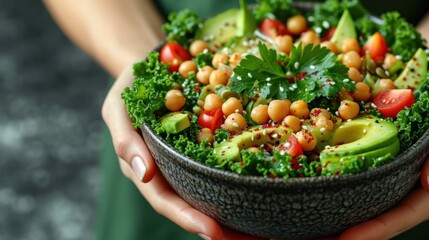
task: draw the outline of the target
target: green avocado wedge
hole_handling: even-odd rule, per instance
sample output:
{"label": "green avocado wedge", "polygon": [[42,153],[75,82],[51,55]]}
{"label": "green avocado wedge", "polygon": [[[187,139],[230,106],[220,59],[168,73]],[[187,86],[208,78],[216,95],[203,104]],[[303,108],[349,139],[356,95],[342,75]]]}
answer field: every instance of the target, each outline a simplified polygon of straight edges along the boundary
{"label": "green avocado wedge", "polygon": [[173,112],[167,114],[160,118],[162,128],[167,132],[167,133],[172,134],[178,133],[189,127],[190,127],[190,123],[189,116],[187,113],[177,112]]}
{"label": "green avocado wedge", "polygon": [[241,37],[253,34],[257,27],[257,24],[256,19],[252,12],[250,11],[245,2],[245,0],[240,0],[240,11],[238,15],[237,16],[237,31],[236,33],[237,37]]}
{"label": "green avocado wedge", "polygon": [[252,147],[258,147],[263,144],[270,143],[277,144],[281,143],[286,142],[289,137],[293,132],[293,130],[289,128],[281,126],[265,127],[267,126],[256,126],[249,129],[245,130],[230,137],[230,139],[217,145],[214,149],[214,153],[217,159],[219,165],[223,164],[228,161],[236,162],[241,160],[240,151]]}
{"label": "green avocado wedge", "polygon": [[322,167],[322,174],[327,175],[331,175],[341,173],[358,172],[366,169],[371,166],[375,162],[383,160],[377,158],[393,158],[399,151],[398,131],[394,124],[377,118],[372,116],[367,116],[349,121],[343,122],[333,133],[330,143],[320,154],[320,160]]}
{"label": "green avocado wedge", "polygon": [[356,39],[357,38],[357,34],[354,21],[353,20],[351,15],[348,10],[345,10],[342,15],[340,19],[337,27],[330,41],[335,43],[336,44],[338,49],[341,49],[343,41],[347,39],[352,38]]}
{"label": "green avocado wedge", "polygon": [[401,73],[398,78],[394,80],[395,85],[399,88],[410,89],[418,89],[424,82],[426,78],[427,71],[428,65],[428,57],[424,50],[420,48],[416,52],[413,57],[409,60],[404,69]]}

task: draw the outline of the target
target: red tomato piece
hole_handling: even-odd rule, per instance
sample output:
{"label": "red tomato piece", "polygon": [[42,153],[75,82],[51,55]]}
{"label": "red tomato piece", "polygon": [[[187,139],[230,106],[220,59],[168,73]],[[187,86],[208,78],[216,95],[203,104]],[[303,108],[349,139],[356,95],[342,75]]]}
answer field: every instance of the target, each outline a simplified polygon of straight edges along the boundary
{"label": "red tomato piece", "polygon": [[325,41],[329,41],[331,39],[335,32],[336,28],[335,26],[333,27],[332,27],[329,29],[325,35],[322,40]]}
{"label": "red tomato piece", "polygon": [[285,24],[284,24],[278,20],[270,18],[266,18],[260,23],[259,28],[261,32],[273,39],[277,36],[287,35],[290,33],[289,32]]}
{"label": "red tomato piece", "polygon": [[381,91],[376,95],[374,99],[374,103],[377,107],[378,110],[382,113],[384,117],[388,117],[395,118],[400,111],[406,107],[410,107],[415,101],[413,93],[411,89],[390,89]]}
{"label": "red tomato piece", "polygon": [[388,47],[386,42],[383,36],[379,32],[375,32],[368,40],[364,45],[363,48],[363,52],[364,54],[368,53],[370,56],[375,62],[375,63],[379,65],[383,63],[384,59],[385,56],[388,51]]}
{"label": "red tomato piece", "polygon": [[218,109],[214,110],[210,110],[212,111],[205,110],[201,113],[198,119],[198,124],[203,128],[208,128],[214,133],[216,129],[220,128],[224,121],[223,116],[222,110],[221,109]]}
{"label": "red tomato piece", "polygon": [[287,143],[281,145],[279,148],[280,151],[283,151],[290,155],[290,156],[295,157],[301,155],[303,155],[303,151],[302,147],[299,143],[297,139],[294,135],[290,135],[290,136],[288,139]]}
{"label": "red tomato piece", "polygon": [[170,72],[178,71],[178,69],[180,65],[183,61],[190,60],[192,57],[188,51],[180,45],[176,43],[172,42],[167,42],[162,48],[160,51],[160,61],[167,64],[170,64],[169,68]]}

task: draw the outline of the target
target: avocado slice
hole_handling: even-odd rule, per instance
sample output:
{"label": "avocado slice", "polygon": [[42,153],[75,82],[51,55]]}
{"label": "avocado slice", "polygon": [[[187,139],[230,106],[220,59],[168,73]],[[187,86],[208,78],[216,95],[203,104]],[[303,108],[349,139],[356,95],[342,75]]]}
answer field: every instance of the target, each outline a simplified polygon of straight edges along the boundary
{"label": "avocado slice", "polygon": [[383,163],[392,159],[399,153],[400,146],[399,139],[396,139],[393,143],[382,148],[367,152],[349,156],[339,157],[329,157],[325,158],[321,161],[322,169],[321,175],[327,176],[328,175],[334,175],[350,173],[357,173],[369,169],[369,168],[383,164]]}
{"label": "avocado slice", "polygon": [[347,9],[345,9],[340,19],[336,29],[330,41],[335,43],[336,44],[338,49],[341,49],[343,41],[346,39],[352,38],[356,39],[357,35],[353,19],[352,19],[351,15]]}
{"label": "avocado slice", "polygon": [[210,48],[215,50],[220,48],[226,44],[230,39],[236,38],[237,28],[237,17],[240,13],[239,9],[234,8],[225,11],[209,19],[204,22],[202,27],[197,33],[195,38],[200,39],[206,40]]}
{"label": "avocado slice", "polygon": [[240,150],[241,150],[256,146],[257,147],[263,144],[270,143],[277,143],[286,142],[289,137],[293,132],[293,130],[289,128],[282,126],[273,126],[268,127],[259,125],[243,131],[240,133],[232,136],[229,140],[217,145],[214,149],[215,156],[217,157],[218,164],[222,164],[228,161],[236,162],[241,160]]}
{"label": "avocado slice", "polygon": [[[352,163],[356,168],[360,167],[363,170],[367,168],[378,158],[388,155],[393,158],[399,151],[399,141],[397,137],[398,131],[394,124],[382,120],[372,116],[364,117],[344,122],[334,131],[330,142],[331,146],[325,148],[320,155],[320,160],[321,164],[325,170],[321,170],[329,173],[339,171],[338,168],[351,166]],[[343,162],[348,162],[348,164],[344,166]],[[363,159],[365,161],[358,162]]]}
{"label": "avocado slice", "polygon": [[186,113],[176,112],[172,112],[174,113],[169,113],[160,118],[162,128],[167,132],[167,133],[172,134],[178,133],[189,127],[190,125],[189,115]]}
{"label": "avocado slice", "polygon": [[255,17],[251,11],[250,11],[245,2],[245,0],[240,0],[240,11],[238,15],[237,16],[237,30],[236,34],[239,38],[240,37],[246,36],[252,34],[257,28],[257,22]]}
{"label": "avocado slice", "polygon": [[395,85],[399,88],[410,89],[418,89],[426,79],[427,70],[428,66],[428,57],[423,49],[419,48],[411,59],[406,65],[404,69],[401,73],[398,78],[394,80]]}

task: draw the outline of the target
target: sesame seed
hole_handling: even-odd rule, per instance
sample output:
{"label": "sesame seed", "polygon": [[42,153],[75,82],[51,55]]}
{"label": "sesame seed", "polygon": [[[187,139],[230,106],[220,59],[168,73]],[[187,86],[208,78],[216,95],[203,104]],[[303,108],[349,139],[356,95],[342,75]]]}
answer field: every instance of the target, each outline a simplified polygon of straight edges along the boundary
{"label": "sesame seed", "polygon": [[326,145],[325,148],[326,149],[330,148],[330,146],[328,145]]}
{"label": "sesame seed", "polygon": [[264,144],[261,144],[260,147],[263,148],[264,146]]}
{"label": "sesame seed", "polygon": [[299,62],[295,62],[294,64],[294,68],[297,69],[298,69],[300,65]]}
{"label": "sesame seed", "polygon": [[278,134],[276,133],[271,136],[274,138],[278,138]]}
{"label": "sesame seed", "polygon": [[293,84],[292,86],[295,90],[296,89],[298,88],[297,85],[297,84]]}
{"label": "sesame seed", "polygon": [[291,91],[294,91],[294,88],[293,87],[289,87],[290,92]]}
{"label": "sesame seed", "polygon": [[293,77],[293,76],[292,72],[288,71],[286,74],[286,77],[291,78],[289,77]]}
{"label": "sesame seed", "polygon": [[283,156],[285,153],[285,151],[281,150],[280,152],[280,156],[281,154]]}
{"label": "sesame seed", "polygon": [[236,110],[233,112],[238,113],[241,111],[239,109],[234,109]]}
{"label": "sesame seed", "polygon": [[316,33],[321,33],[322,32],[322,28],[318,27],[315,27],[314,29]]}
{"label": "sesame seed", "polygon": [[254,140],[254,135],[252,133],[251,137],[252,143]]}
{"label": "sesame seed", "polygon": [[303,128],[301,129],[307,130],[309,128],[305,125],[301,127]]}
{"label": "sesame seed", "polygon": [[322,129],[321,127],[319,131],[321,132],[325,132],[326,130],[326,128],[322,127]]}
{"label": "sesame seed", "polygon": [[285,88],[281,87],[279,88],[280,92],[284,92],[284,89]]}
{"label": "sesame seed", "polygon": [[239,124],[235,122],[231,124],[236,128],[240,127],[239,126]]}
{"label": "sesame seed", "polygon": [[350,81],[351,80],[347,78],[342,81],[346,83]]}
{"label": "sesame seed", "polygon": [[222,149],[229,149],[231,147],[227,146],[223,146]]}
{"label": "sesame seed", "polygon": [[367,129],[363,129],[363,133],[366,134],[367,133]]}
{"label": "sesame seed", "polygon": [[309,16],[308,19],[309,22],[312,22],[316,19],[312,16]]}
{"label": "sesame seed", "polygon": [[250,78],[252,78],[252,75],[249,71],[248,76]]}
{"label": "sesame seed", "polygon": [[266,133],[266,130],[263,130],[263,134],[265,137]]}
{"label": "sesame seed", "polygon": [[243,79],[239,76],[237,76],[237,80],[241,81]]}
{"label": "sesame seed", "polygon": [[315,67],[314,65],[310,65],[309,67],[312,71],[313,69],[314,71]]}
{"label": "sesame seed", "polygon": [[272,78],[268,77],[267,76],[266,81],[270,81],[271,79]]}
{"label": "sesame seed", "polygon": [[328,27],[329,29],[330,25],[328,21],[323,21],[322,23],[323,27],[327,29]]}
{"label": "sesame seed", "polygon": [[265,84],[268,86],[272,86],[272,84],[270,83]]}
{"label": "sesame seed", "polygon": [[285,142],[287,143],[284,143],[284,147],[289,148],[290,147],[290,143],[289,142]]}

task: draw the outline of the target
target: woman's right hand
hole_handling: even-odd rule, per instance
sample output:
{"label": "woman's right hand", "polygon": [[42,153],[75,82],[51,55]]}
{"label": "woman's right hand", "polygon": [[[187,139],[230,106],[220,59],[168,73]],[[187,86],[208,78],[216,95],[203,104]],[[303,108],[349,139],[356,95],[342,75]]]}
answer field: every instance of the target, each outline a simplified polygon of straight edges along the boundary
{"label": "woman's right hand", "polygon": [[105,99],[102,109],[102,115],[111,133],[115,150],[118,156],[122,172],[132,181],[155,210],[188,231],[199,235],[204,239],[222,240],[221,239],[244,240],[261,239],[238,233],[220,226],[215,220],[195,209],[178,196],[158,170],[150,152],[144,142],[139,132],[133,126],[129,117],[123,101],[121,98],[121,93],[125,87],[131,86],[133,79],[132,67],[128,66],[122,72],[110,90]]}

